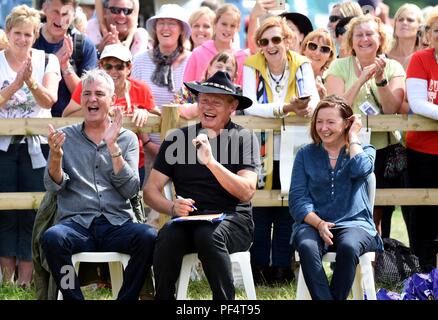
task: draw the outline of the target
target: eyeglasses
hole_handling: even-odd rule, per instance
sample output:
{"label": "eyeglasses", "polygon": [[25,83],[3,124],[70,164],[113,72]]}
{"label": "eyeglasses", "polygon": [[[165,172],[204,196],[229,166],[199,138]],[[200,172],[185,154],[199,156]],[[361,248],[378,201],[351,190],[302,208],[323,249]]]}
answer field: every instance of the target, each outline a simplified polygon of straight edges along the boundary
{"label": "eyeglasses", "polygon": [[108,63],[107,63],[103,65],[103,69],[106,71],[110,71],[114,68],[115,70],[120,71],[124,70],[126,66],[124,63],[116,64],[115,65]]}
{"label": "eyeglasses", "polygon": [[277,45],[282,42],[283,38],[279,36],[275,36],[270,39],[266,38],[262,38],[258,40],[258,43],[260,47],[264,47],[268,45],[270,40],[273,43],[271,44]]}
{"label": "eyeglasses", "polygon": [[318,49],[318,46],[320,51],[323,54],[328,54],[332,51],[330,47],[324,45],[320,46],[317,44],[313,42],[309,41],[307,44],[307,48],[311,51],[314,51]]}
{"label": "eyeglasses", "polygon": [[110,7],[108,8],[112,14],[121,14],[123,11],[124,15],[128,15],[132,14],[132,13],[134,9],[132,8],[128,8],[114,7]]}
{"label": "eyeglasses", "polygon": [[330,16],[329,17],[329,21],[330,23],[334,23],[343,18],[342,16],[334,15]]}

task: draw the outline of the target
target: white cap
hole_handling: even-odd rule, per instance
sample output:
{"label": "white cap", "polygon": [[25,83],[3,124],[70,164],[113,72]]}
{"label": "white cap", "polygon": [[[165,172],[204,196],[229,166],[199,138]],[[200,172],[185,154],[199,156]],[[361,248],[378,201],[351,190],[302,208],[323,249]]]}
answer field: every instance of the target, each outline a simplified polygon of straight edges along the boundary
{"label": "white cap", "polygon": [[155,27],[157,19],[166,18],[173,19],[177,20],[181,22],[183,26],[183,30],[186,40],[190,37],[191,32],[191,28],[188,22],[188,18],[189,14],[184,8],[176,4],[163,4],[157,12],[155,16],[150,17],[147,21],[146,28],[150,35],[155,34]]}
{"label": "white cap", "polygon": [[132,55],[129,49],[125,46],[120,43],[116,43],[118,44],[114,44],[106,45],[100,56],[100,60],[101,59],[109,57],[113,57],[125,62],[131,62],[132,60]]}

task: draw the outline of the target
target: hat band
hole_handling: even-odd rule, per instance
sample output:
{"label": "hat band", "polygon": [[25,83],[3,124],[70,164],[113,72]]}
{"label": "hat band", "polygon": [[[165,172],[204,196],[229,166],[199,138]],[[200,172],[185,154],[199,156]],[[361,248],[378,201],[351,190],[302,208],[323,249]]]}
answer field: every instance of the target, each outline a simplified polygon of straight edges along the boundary
{"label": "hat band", "polygon": [[200,84],[203,86],[212,86],[225,90],[234,94],[235,94],[235,91],[230,88],[223,85],[211,82],[205,82]]}

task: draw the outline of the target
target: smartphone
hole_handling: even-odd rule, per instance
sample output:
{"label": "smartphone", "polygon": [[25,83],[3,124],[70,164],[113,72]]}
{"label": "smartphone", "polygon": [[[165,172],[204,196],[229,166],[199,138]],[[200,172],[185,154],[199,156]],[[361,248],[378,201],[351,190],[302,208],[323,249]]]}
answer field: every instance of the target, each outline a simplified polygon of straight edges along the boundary
{"label": "smartphone", "polygon": [[286,0],[276,0],[275,2],[275,6],[268,11],[280,12],[284,12],[286,9],[285,4]]}
{"label": "smartphone", "polygon": [[310,95],[302,95],[304,96],[300,96],[299,99],[301,100],[305,100],[310,98],[312,96]]}

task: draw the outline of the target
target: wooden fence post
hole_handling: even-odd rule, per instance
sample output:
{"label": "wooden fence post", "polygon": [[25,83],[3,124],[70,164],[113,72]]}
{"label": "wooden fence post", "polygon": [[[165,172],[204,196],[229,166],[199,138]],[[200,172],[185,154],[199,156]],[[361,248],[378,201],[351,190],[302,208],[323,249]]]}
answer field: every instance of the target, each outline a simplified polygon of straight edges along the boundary
{"label": "wooden fence post", "polygon": [[[163,105],[161,117],[160,134],[161,141],[163,141],[170,131],[179,128],[179,114],[178,109],[179,105],[175,105],[169,104],[171,105]],[[168,215],[160,213],[159,229],[170,219]]]}

